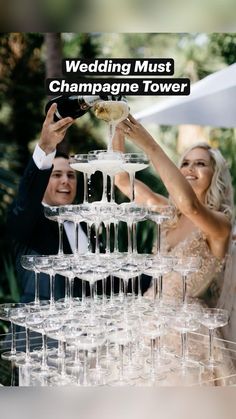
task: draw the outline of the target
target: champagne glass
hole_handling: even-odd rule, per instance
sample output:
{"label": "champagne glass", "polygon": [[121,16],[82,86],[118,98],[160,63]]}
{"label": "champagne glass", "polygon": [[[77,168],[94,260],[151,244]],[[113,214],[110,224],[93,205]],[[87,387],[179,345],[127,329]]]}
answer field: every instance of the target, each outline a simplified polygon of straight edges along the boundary
{"label": "champagne glass", "polygon": [[41,255],[35,257],[35,266],[38,271],[49,275],[50,285],[50,305],[52,308],[55,304],[55,275],[53,267],[53,257],[50,255]]}
{"label": "champagne glass", "polygon": [[161,225],[162,223],[167,221],[174,217],[175,209],[173,206],[169,205],[148,205],[147,208],[147,218],[156,223],[156,229],[157,249],[157,253],[160,253],[161,247]]}
{"label": "champagne glass", "polygon": [[[164,362],[165,361],[161,362],[161,355],[160,338],[166,331],[165,324],[165,320],[163,317],[151,314],[148,311],[147,315],[145,312],[142,318],[142,333],[143,337],[149,339],[150,343],[150,370],[147,378],[153,383],[158,382],[166,378],[166,374],[168,370],[168,367],[166,367]],[[156,351],[158,355],[156,360]]]}
{"label": "champagne glass", "polygon": [[137,253],[136,229],[136,223],[145,219],[146,215],[146,206],[144,205],[139,205],[133,202],[129,202],[127,203],[122,203],[120,206],[121,210],[120,219],[121,221],[125,221],[127,223],[128,237],[128,253],[133,253],[131,252]]}
{"label": "champagne glass", "polygon": [[181,367],[187,368],[190,364],[191,367],[192,365],[197,362],[193,362],[188,358],[187,357],[187,333],[196,331],[199,328],[200,324],[198,316],[194,313],[191,313],[184,310],[179,310],[176,314],[172,319],[171,324],[170,326],[181,334]]}
{"label": "champagne glass", "polygon": [[95,104],[93,109],[95,114],[98,119],[102,119],[108,122],[109,133],[108,138],[108,145],[107,150],[112,152],[112,140],[114,136],[116,125],[123,120],[126,119],[129,113],[129,107],[126,101],[122,100],[118,101],[111,100],[109,101],[101,101]]}
{"label": "champagne glass", "polygon": [[11,347],[10,351],[3,352],[0,357],[5,360],[15,361],[25,357],[25,353],[21,351],[17,351],[16,346],[16,324],[13,320],[12,318],[12,314],[13,310],[18,310],[18,311],[25,308],[27,306],[23,303],[6,303],[0,305],[0,319],[5,321],[9,321],[10,322],[11,330]]}
{"label": "champagne glass", "polygon": [[88,203],[88,183],[90,180],[91,175],[94,173],[94,168],[91,164],[88,157],[88,154],[77,154],[75,155],[70,157],[69,163],[70,165],[73,169],[83,173],[84,183],[84,196],[83,203]]}
{"label": "champagne glass", "polygon": [[34,303],[35,305],[39,305],[40,302],[39,297],[39,272],[36,267],[35,264],[35,259],[36,255],[23,255],[21,258],[21,264],[24,269],[31,271],[33,271],[35,276],[35,294]]}
{"label": "champagne glass", "polygon": [[103,178],[103,185],[102,202],[108,202],[107,180],[107,176],[109,176],[111,185],[110,192],[110,202],[114,202],[115,199],[114,194],[114,176],[119,172],[123,171],[123,153],[117,151],[95,150],[89,152],[88,157],[91,165],[94,169],[95,172],[97,170],[102,172]]}
{"label": "champagne glass", "polygon": [[161,302],[162,301],[163,285],[162,281],[163,279],[163,275],[168,273],[172,270],[173,264],[173,262],[175,259],[169,256],[162,256],[159,254],[155,255],[148,255],[144,263],[144,266],[143,273],[153,277],[153,300],[156,301],[157,294],[158,296],[158,301]]}
{"label": "champagne glass", "polygon": [[125,153],[123,157],[124,161],[122,165],[122,169],[127,172],[128,172],[130,180],[130,201],[133,202],[135,201],[135,188],[134,190],[135,172],[140,171],[148,167],[149,163],[148,157],[143,153]]}
{"label": "champagne glass", "polygon": [[229,314],[228,310],[215,308],[206,308],[202,310],[200,317],[200,323],[209,329],[209,353],[208,360],[204,362],[203,361],[203,365],[208,367],[210,368],[215,367],[221,365],[221,361],[215,359],[214,356],[213,352],[214,338],[214,333],[216,329],[224,326],[228,324],[229,318]]}
{"label": "champagne glass", "polygon": [[72,267],[72,263],[74,259],[74,256],[68,255],[64,255],[64,257],[62,258],[57,256],[52,258],[52,267],[54,271],[55,274],[59,274],[65,277],[65,281],[66,285],[68,280],[68,282],[69,286],[65,288],[65,303],[66,305],[67,303],[70,308],[72,306],[73,296],[74,274]]}
{"label": "champagne glass", "polygon": [[183,305],[187,303],[186,295],[187,297],[187,278],[189,274],[196,272],[201,268],[201,258],[197,256],[193,256],[189,257],[185,256],[185,257],[176,258],[174,265],[174,269],[175,271],[180,273],[181,274],[182,282],[182,288],[183,290],[182,297]]}
{"label": "champagne glass", "polygon": [[60,215],[60,206],[45,206],[44,209],[44,214],[46,217],[47,218],[58,223],[59,237],[59,243],[58,254],[61,255],[63,254],[63,223],[62,219]]}
{"label": "champagne glass", "polygon": [[111,202],[107,203],[100,201],[97,202],[93,202],[90,207],[94,208],[94,210],[99,220],[98,225],[103,222],[105,226],[106,230],[106,253],[110,253],[110,223],[116,221],[116,218],[119,213],[119,211],[120,207],[115,202]]}
{"label": "champagne glass", "polygon": [[[75,205],[71,204],[73,205],[68,205],[62,206],[59,208],[59,212],[61,220],[63,220],[63,222],[68,221],[70,221],[74,223],[75,233],[75,254],[78,255],[80,250],[79,247],[79,223],[85,220],[81,214],[81,209],[82,205]],[[88,228],[88,240],[90,236],[90,231]]]}

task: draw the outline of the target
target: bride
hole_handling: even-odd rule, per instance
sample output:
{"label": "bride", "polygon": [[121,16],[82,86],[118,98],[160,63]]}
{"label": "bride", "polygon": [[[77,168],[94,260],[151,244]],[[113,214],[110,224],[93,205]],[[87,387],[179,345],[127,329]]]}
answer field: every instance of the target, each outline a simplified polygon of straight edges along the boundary
{"label": "bride", "polygon": [[[233,221],[233,192],[231,178],[226,162],[219,150],[211,148],[207,143],[198,143],[187,150],[180,159],[179,168],[172,162],[155,140],[133,116],[130,116],[118,125],[113,142],[114,150],[124,151],[125,135],[146,153],[163,182],[169,194],[168,198],[153,192],[149,187],[140,181],[135,180],[135,199],[136,203],[151,205],[167,205],[171,202],[175,205],[177,214],[174,220],[163,228],[162,252],[175,256],[200,256],[202,261],[201,269],[188,279],[187,296],[193,298],[202,305],[215,307],[220,295],[224,274],[226,258],[230,246]],[[163,297],[179,298],[181,294],[180,278],[177,273],[173,272],[164,278],[163,289]],[[128,174],[123,172],[116,175],[115,183],[125,195],[129,196],[130,191]],[[149,288],[147,294],[152,293]]]}

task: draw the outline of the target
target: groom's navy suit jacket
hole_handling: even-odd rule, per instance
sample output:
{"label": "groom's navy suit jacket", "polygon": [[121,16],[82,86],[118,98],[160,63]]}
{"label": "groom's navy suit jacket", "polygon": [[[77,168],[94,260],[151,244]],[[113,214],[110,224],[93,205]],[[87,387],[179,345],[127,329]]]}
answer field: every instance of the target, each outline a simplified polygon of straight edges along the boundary
{"label": "groom's navy suit jacket", "polygon": [[[34,273],[26,270],[22,268],[20,261],[21,256],[25,254],[52,255],[58,252],[59,235],[57,222],[47,219],[44,214],[44,207],[41,203],[53,168],[46,170],[39,170],[35,164],[33,159],[31,159],[20,182],[18,194],[10,209],[8,216],[8,230],[13,242],[18,280],[21,290],[21,301],[25,302],[34,300]],[[49,279],[47,274],[40,274],[40,298],[45,299],[49,298]],[[56,299],[64,297],[65,286],[63,277],[56,275],[55,294]],[[64,253],[72,253],[70,245],[65,233],[63,239]],[[77,291],[79,293],[78,288],[82,288],[77,285]]]}

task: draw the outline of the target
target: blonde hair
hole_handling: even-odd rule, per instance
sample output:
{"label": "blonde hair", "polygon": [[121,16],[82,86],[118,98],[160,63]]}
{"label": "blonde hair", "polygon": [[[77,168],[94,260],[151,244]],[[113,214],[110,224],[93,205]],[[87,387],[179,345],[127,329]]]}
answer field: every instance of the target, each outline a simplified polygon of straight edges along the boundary
{"label": "blonde hair", "polygon": [[206,143],[202,142],[199,142],[187,149],[181,157],[178,166],[180,167],[184,159],[188,153],[192,150],[197,148],[201,148],[207,150],[211,158],[211,161],[213,165],[214,173],[212,178],[211,183],[206,193],[205,200],[206,205],[213,210],[219,211],[224,213],[232,223],[234,218],[234,203],[233,194],[232,181],[228,166],[226,161],[219,150],[211,147]]}

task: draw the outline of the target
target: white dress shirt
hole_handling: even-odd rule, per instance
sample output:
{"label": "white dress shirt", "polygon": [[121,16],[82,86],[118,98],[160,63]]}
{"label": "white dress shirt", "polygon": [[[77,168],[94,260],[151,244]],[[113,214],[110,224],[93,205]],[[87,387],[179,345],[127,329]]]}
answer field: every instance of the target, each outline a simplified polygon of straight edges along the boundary
{"label": "white dress shirt", "polygon": [[[43,170],[49,169],[52,167],[54,156],[55,158],[56,150],[46,155],[46,153],[42,150],[38,144],[37,144],[34,151],[33,156],[34,163],[35,163],[38,168],[38,169]],[[73,253],[74,253],[75,249],[75,232],[74,223],[70,221],[65,221],[64,224],[64,228],[70,245]],[[87,252],[88,248],[88,242],[87,237],[82,228],[79,225],[79,253],[83,253]],[[47,206],[47,204],[43,202],[42,201],[42,205]]]}

